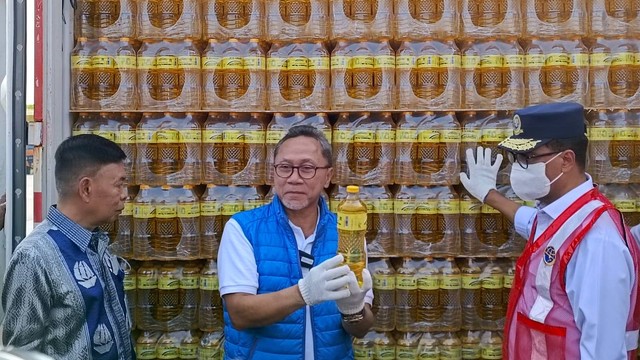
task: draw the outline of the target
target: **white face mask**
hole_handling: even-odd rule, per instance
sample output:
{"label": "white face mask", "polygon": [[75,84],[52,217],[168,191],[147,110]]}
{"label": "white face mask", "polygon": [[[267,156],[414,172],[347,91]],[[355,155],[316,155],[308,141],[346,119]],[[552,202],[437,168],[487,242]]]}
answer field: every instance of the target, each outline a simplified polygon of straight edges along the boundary
{"label": "white face mask", "polygon": [[546,162],[540,163],[529,164],[527,169],[522,168],[518,163],[512,164],[512,167],[510,177],[511,186],[516,195],[521,199],[527,201],[537,200],[544,197],[549,194],[551,185],[563,175],[563,173],[561,173],[554,179],[550,181],[546,175],[546,165],[560,155],[563,152],[560,152]]}

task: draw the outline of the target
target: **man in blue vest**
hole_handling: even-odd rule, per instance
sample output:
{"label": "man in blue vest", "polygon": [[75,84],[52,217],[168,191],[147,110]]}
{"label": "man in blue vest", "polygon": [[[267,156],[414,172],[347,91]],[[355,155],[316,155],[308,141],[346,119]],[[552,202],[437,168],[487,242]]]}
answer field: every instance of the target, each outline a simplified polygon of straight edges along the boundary
{"label": "man in blue vest", "polygon": [[352,336],[363,337],[374,323],[374,317],[370,308],[373,297],[371,276],[367,270],[363,270],[363,285],[359,286],[354,274],[346,265],[342,265],[342,255],[336,255],[338,239],[336,216],[330,212],[321,195],[330,182],[333,173],[331,147],[322,133],[313,126],[294,126],[277,145],[274,154],[274,197],[271,203],[262,207],[234,215],[225,226],[218,256],[220,291],[224,301],[225,339],[225,359],[339,360],[353,358]]}
{"label": "man in blue vest", "polygon": [[122,209],[127,195],[127,180],[123,161],[127,156],[115,143],[97,135],[79,135],[68,138],[60,144],[55,155],[55,177],[59,203],[49,209],[46,220],[39,225],[17,246],[8,266],[2,294],[2,305],[6,313],[2,326],[2,344],[28,350],[38,351],[56,359],[131,359],[135,358],[131,337],[123,284],[124,274],[119,259],[112,255],[107,248],[109,240],[106,234],[97,227],[115,221]]}

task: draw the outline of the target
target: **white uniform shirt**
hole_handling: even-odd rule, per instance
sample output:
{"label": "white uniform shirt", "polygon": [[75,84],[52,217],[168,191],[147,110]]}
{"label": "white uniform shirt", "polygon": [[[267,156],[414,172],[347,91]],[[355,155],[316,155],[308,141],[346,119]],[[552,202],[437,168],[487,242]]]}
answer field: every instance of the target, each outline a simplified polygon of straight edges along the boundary
{"label": "white uniform shirt", "polygon": [[[627,359],[625,342],[636,343],[638,339],[625,339],[627,317],[630,309],[630,296],[635,278],[633,262],[630,253],[611,218],[605,212],[585,236],[568,263],[566,271],[566,289],[569,301],[573,309],[575,323],[581,332],[580,345],[581,360],[593,359],[597,360],[606,359]],[[523,206],[516,211],[514,224],[516,231],[528,240],[536,214],[538,215],[535,239],[567,208],[582,195],[593,188],[592,178],[587,174],[588,180],[552,203],[543,207],[539,204],[537,209]]]}
{"label": "white uniform shirt", "polygon": [[[244,234],[240,226],[234,219],[230,219],[225,226],[222,236],[218,256],[218,265],[220,296],[235,293],[257,294],[259,278],[252,246]],[[298,249],[310,254],[315,240],[316,231],[306,238],[301,228],[289,222],[297,243]],[[312,330],[309,306],[306,306],[305,351],[305,360],[314,360],[314,350]],[[372,305],[373,293],[371,289],[366,295],[365,302]],[[303,277],[308,274],[309,269],[302,268]]]}

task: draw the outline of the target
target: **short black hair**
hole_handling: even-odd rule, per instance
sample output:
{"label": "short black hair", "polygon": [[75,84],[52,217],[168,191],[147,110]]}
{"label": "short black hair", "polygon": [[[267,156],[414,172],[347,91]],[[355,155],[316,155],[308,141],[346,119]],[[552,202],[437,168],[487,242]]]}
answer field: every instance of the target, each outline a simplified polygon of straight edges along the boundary
{"label": "short black hair", "polygon": [[70,187],[76,180],[83,176],[93,176],[104,166],[122,162],[126,159],[126,155],[120,147],[115,143],[103,137],[92,134],[84,134],[69,137],[60,144],[55,153],[55,176],[56,186],[59,196],[63,197],[69,195]]}
{"label": "short black hair", "polygon": [[278,142],[274,150],[274,160],[277,155],[282,144],[289,139],[303,136],[312,138],[316,140],[320,143],[321,147],[321,151],[323,156],[327,162],[328,166],[332,166],[332,151],[331,146],[321,130],[319,130],[313,126],[309,125],[296,125],[298,126],[291,127],[284,137]]}
{"label": "short black hair", "polygon": [[572,150],[575,155],[576,163],[583,172],[586,168],[587,155],[588,147],[588,139],[585,135],[580,137],[576,137],[561,139],[553,139],[545,145],[551,150],[560,152],[561,151]]}

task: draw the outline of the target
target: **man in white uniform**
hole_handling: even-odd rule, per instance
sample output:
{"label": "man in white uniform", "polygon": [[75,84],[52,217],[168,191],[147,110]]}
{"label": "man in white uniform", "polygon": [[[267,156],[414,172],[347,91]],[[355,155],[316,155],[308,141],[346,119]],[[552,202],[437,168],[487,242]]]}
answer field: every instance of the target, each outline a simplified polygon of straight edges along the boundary
{"label": "man in white uniform", "polygon": [[492,165],[491,150],[478,148],[475,158],[472,150],[467,151],[468,174],[461,173],[461,182],[473,196],[498,210],[514,223],[518,233],[529,240],[518,262],[514,286],[510,298],[504,336],[503,355],[505,359],[626,359],[638,345],[636,299],[637,245],[623,226],[621,215],[605,197],[599,194],[585,168],[588,142],[582,105],[574,103],[559,103],[534,106],[517,111],[514,117],[514,134],[498,146],[507,151],[512,164],[510,180],[514,192],[523,200],[538,200],[535,208],[520,205],[506,198],[495,190],[497,174],[502,158],[499,154]]}
{"label": "man in white uniform", "polygon": [[218,265],[221,295],[224,301],[225,335],[225,359],[297,359],[302,360],[353,359],[352,336],[364,336],[373,324],[374,318],[370,308],[373,299],[371,275],[363,269],[363,285],[359,285],[354,274],[337,254],[337,220],[320,195],[329,184],[333,172],[330,146],[323,134],[312,126],[297,126],[292,128],[277,145],[274,154],[274,200],[269,204],[253,210],[237,214],[225,225],[218,256]]}

